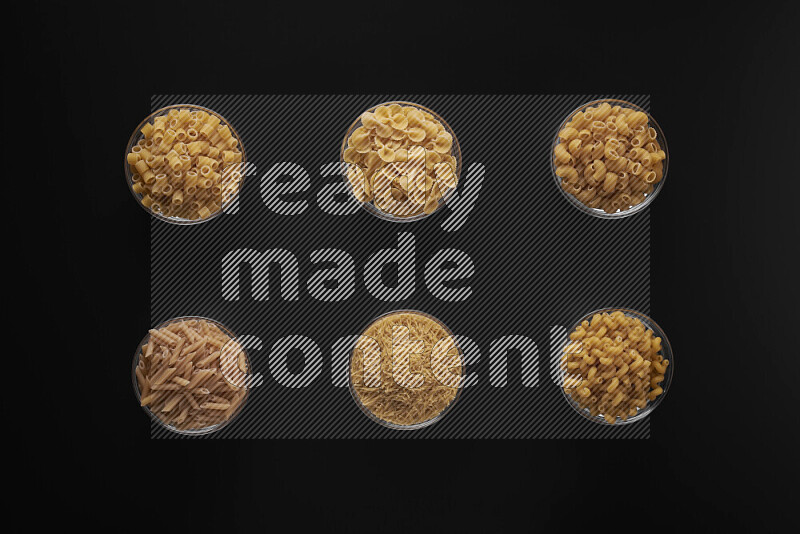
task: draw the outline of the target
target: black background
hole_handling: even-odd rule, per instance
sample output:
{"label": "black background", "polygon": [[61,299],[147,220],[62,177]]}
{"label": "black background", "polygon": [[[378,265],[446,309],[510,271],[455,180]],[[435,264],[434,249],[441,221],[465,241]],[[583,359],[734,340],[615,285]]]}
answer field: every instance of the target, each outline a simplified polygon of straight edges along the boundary
{"label": "black background", "polygon": [[[788,2],[755,4],[743,10],[696,2],[688,9],[647,10],[642,4],[605,10],[564,3],[522,11],[496,3],[474,7],[388,4],[281,8],[214,3],[87,5],[31,2],[7,19],[4,52],[4,147],[8,204],[6,264],[16,273],[7,281],[16,349],[7,356],[8,381],[21,389],[7,394],[2,405],[22,450],[13,467],[25,469],[19,495],[46,504],[47,514],[66,522],[101,523],[115,530],[193,526],[248,530],[291,522],[287,530],[379,531],[390,530],[544,531],[595,528],[675,530],[693,528],[775,531],[790,517],[796,494],[779,487],[796,480],[797,328],[797,148],[798,8]],[[148,218],[131,199],[119,167],[120,152],[132,129],[148,112],[153,93],[322,93],[651,93],[652,110],[669,137],[672,158],[669,181],[652,208],[652,313],[681,352],[681,370],[648,441],[450,441],[428,442],[342,441],[149,441],[149,422],[132,398],[128,373],[129,351],[148,326]]]}

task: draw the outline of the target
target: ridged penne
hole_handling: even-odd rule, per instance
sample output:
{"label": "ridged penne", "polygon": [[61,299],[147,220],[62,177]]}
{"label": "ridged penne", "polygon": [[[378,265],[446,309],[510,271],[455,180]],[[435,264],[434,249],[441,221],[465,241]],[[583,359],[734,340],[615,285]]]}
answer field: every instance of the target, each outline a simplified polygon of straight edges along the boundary
{"label": "ridged penne", "polygon": [[146,407],[167,426],[179,430],[199,430],[229,420],[240,407],[247,396],[247,360],[241,346],[215,324],[203,319],[197,320],[175,320],[159,329],[150,329],[148,341],[143,345],[135,371],[135,375],[142,406]]}

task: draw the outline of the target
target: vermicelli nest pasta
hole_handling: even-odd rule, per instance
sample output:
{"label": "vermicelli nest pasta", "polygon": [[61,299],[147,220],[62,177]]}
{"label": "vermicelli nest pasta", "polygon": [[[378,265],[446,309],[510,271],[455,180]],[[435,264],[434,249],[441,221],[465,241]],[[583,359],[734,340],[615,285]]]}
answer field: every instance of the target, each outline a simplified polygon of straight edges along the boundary
{"label": "vermicelli nest pasta", "polygon": [[625,211],[644,202],[647,196],[653,193],[656,184],[663,179],[665,152],[660,146],[656,130],[650,126],[648,115],[638,110],[604,102],[575,113],[559,132],[553,155],[556,175],[561,179],[561,188],[589,208],[599,209],[609,214]]}
{"label": "vermicelli nest pasta", "polygon": [[166,217],[190,220],[205,219],[220,211],[238,192],[242,177],[243,154],[238,140],[229,126],[216,114],[193,108],[172,108],[141,127],[142,137],[125,157],[132,176],[132,188],[143,206]]}
{"label": "vermicelli nest pasta", "polygon": [[180,430],[200,430],[228,421],[240,408],[247,395],[247,358],[240,345],[214,323],[201,319],[188,319],[174,322],[159,329],[150,329],[148,341],[141,348],[135,374],[139,390],[141,405],[146,407],[165,424]]}
{"label": "vermicelli nest pasta", "polygon": [[[363,406],[381,420],[401,426],[415,425],[431,420],[440,414],[455,400],[463,371],[461,354],[449,332],[438,322],[422,314],[413,312],[398,312],[380,318],[370,325],[361,336],[352,355],[350,370],[353,390]],[[393,336],[395,357],[392,352]]]}
{"label": "vermicelli nest pasta", "polygon": [[609,423],[614,424],[618,417],[623,421],[635,415],[663,392],[660,382],[664,381],[669,362],[661,354],[661,339],[638,318],[627,316],[620,310],[609,313],[594,314],[590,320],[585,320],[571,333],[562,358],[562,368],[565,373],[563,388],[581,409],[587,409],[592,416],[600,415]]}
{"label": "vermicelli nest pasta", "polygon": [[432,113],[411,105],[394,103],[380,106],[361,115],[360,126],[354,129],[348,138],[343,153],[343,160],[347,165],[347,179],[352,193],[359,202],[370,202],[380,211],[398,217],[409,217],[435,211],[457,184],[458,163],[455,154],[456,148],[453,136]]}

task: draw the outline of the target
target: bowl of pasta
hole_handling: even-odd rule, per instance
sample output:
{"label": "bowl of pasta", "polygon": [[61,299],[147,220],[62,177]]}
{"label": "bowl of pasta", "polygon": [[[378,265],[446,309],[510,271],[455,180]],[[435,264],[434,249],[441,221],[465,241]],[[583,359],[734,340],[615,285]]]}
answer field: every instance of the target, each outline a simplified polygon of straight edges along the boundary
{"label": "bowl of pasta", "polygon": [[424,428],[442,420],[454,407],[461,395],[464,372],[463,354],[452,333],[441,321],[426,313],[414,310],[397,310],[377,317],[361,332],[352,350],[348,368],[350,393],[360,410],[371,420],[385,427],[397,430],[414,430]]}
{"label": "bowl of pasta", "polygon": [[651,318],[637,311],[620,308],[607,308],[590,313],[579,320],[568,332],[568,338],[564,345],[560,364],[561,390],[569,405],[582,416],[596,423],[607,425],[631,423],[643,419],[660,405],[671,385],[674,373],[674,358],[671,346],[664,332]]}
{"label": "bowl of pasta", "polygon": [[572,205],[585,213],[601,218],[623,218],[642,211],[654,200],[662,188],[668,171],[669,157],[666,139],[661,128],[652,116],[635,104],[618,99],[601,99],[584,104],[572,112],[558,127],[551,149],[551,161],[552,175],[559,190]]}
{"label": "bowl of pasta", "polygon": [[351,199],[379,218],[395,222],[410,222],[422,219],[436,212],[450,200],[458,184],[462,169],[462,159],[459,143],[453,130],[444,119],[433,111],[419,104],[401,101],[392,101],[375,106],[363,112],[349,127],[342,142],[340,157],[345,182],[351,194]]}
{"label": "bowl of pasta", "polygon": [[182,104],[161,108],[152,113],[139,124],[131,136],[125,152],[124,165],[126,179],[130,190],[139,205],[156,218],[174,224],[194,224],[214,219],[236,198],[242,187],[245,152],[239,135],[229,122],[216,112],[198,105]]}
{"label": "bowl of pasta", "polygon": [[218,431],[232,423],[242,412],[247,402],[254,378],[250,371],[249,359],[245,348],[238,342],[235,334],[219,322],[204,317],[186,316],[168,320],[149,330],[137,347],[133,358],[132,377],[134,392],[138,402],[153,421],[163,428],[182,435],[203,435]]}

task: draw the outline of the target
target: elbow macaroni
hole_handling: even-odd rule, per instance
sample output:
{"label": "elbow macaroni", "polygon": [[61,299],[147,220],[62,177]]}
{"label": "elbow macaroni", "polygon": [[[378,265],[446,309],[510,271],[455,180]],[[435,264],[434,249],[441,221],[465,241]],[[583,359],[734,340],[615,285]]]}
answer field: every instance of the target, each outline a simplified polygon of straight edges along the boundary
{"label": "elbow macaroni", "polygon": [[359,202],[370,202],[382,212],[399,217],[409,217],[435,211],[449,191],[457,186],[457,161],[454,156],[455,144],[453,136],[433,114],[413,106],[391,103],[363,113],[360,118],[361,125],[353,130],[346,142],[342,157],[347,166],[347,178],[352,193]]}
{"label": "elbow macaroni", "polygon": [[594,107],[588,107],[574,115],[558,133],[558,141],[553,150],[555,173],[561,180],[561,187],[589,208],[600,209],[609,214],[625,211],[643,202],[654,191],[655,185],[662,180],[666,154],[658,142],[656,130],[649,126],[647,113],[640,111],[604,102]]}
{"label": "elbow macaroni", "polygon": [[143,206],[162,216],[190,220],[205,219],[220,211],[240,190],[242,176],[243,154],[238,140],[227,125],[223,125],[219,116],[202,110],[173,107],[163,114],[155,117],[141,128],[141,138],[126,156],[132,177],[132,189]]}
{"label": "elbow macaroni", "polygon": [[624,421],[636,414],[663,392],[661,385],[670,362],[661,355],[661,340],[637,318],[626,316],[621,310],[610,313],[599,313],[584,321],[571,333],[562,358],[562,368],[565,372],[563,385],[565,393],[582,409],[587,409],[593,417],[600,415],[610,424],[616,423],[618,417]]}

